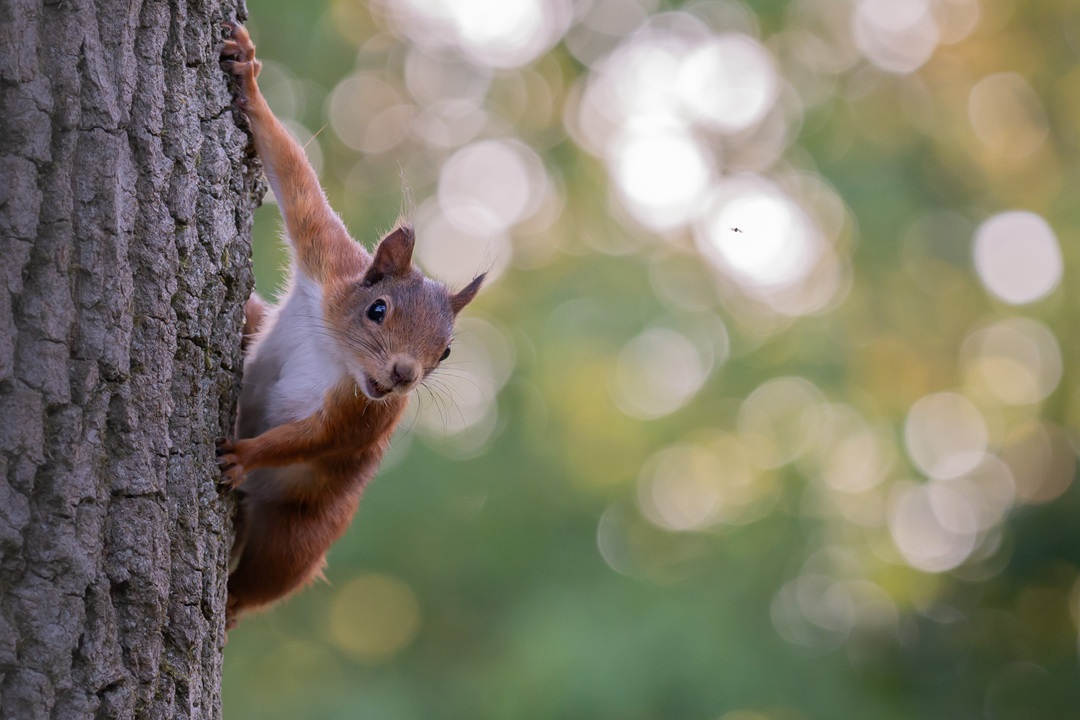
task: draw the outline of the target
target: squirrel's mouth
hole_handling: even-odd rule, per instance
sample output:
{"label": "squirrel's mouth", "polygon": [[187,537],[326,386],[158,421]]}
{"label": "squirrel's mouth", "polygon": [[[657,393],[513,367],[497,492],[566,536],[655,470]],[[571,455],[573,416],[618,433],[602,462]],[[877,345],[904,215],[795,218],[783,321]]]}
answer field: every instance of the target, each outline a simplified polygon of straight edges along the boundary
{"label": "squirrel's mouth", "polygon": [[377,400],[381,399],[391,393],[392,388],[388,388],[382,385],[369,375],[365,380],[363,388],[365,393],[369,398]]}

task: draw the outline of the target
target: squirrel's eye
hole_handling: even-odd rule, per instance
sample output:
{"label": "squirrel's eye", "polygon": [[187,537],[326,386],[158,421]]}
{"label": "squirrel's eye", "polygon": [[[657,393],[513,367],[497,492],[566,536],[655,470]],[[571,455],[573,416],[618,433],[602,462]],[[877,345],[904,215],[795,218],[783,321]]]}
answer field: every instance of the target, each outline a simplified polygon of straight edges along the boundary
{"label": "squirrel's eye", "polygon": [[444,351],[440,359],[440,362],[446,360],[449,356],[451,352],[451,348],[448,346]]}
{"label": "squirrel's eye", "polygon": [[377,324],[381,324],[385,317],[387,310],[387,306],[384,300],[378,299],[367,309],[366,314],[368,318]]}

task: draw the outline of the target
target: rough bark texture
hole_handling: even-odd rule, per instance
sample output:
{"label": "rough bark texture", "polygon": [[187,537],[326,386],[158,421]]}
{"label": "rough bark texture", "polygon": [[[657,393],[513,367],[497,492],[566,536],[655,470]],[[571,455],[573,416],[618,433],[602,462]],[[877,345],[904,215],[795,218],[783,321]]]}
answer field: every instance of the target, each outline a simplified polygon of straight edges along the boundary
{"label": "rough bark texture", "polygon": [[223,0],[70,0],[0,0],[0,718],[219,718],[219,691],[231,501],[216,488],[214,439],[226,434],[238,384],[242,304],[250,289],[249,244],[254,175],[245,158],[246,136],[234,123],[226,80],[218,65],[219,23],[239,10]]}

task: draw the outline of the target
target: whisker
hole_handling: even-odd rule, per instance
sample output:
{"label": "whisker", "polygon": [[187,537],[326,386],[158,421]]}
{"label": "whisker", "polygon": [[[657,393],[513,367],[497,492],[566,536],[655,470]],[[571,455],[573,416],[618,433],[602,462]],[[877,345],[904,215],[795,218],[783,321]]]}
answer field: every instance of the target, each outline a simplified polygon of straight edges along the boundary
{"label": "whisker", "polygon": [[[434,385],[444,391],[447,394],[442,398],[449,402],[457,413],[461,421],[461,426],[467,437],[469,430],[469,424],[462,412],[457,394],[456,389],[451,386],[444,384],[440,384],[436,382]],[[444,438],[445,436],[446,427],[444,423]]]}
{"label": "whisker", "polygon": [[444,407],[441,401],[442,400],[438,394],[432,393],[432,398],[434,402],[434,405],[439,414],[443,429],[443,439],[445,441],[448,422],[444,411]]}
{"label": "whisker", "polygon": [[446,384],[453,384],[449,381],[469,383],[481,396],[486,401],[491,401],[484,385],[480,384],[475,378],[468,375],[455,375],[448,373],[437,375],[433,372],[431,377],[442,381]]}
{"label": "whisker", "polygon": [[437,383],[433,385],[449,398],[453,399],[455,402],[464,400],[464,398],[461,394],[458,389],[449,384],[443,383]]}

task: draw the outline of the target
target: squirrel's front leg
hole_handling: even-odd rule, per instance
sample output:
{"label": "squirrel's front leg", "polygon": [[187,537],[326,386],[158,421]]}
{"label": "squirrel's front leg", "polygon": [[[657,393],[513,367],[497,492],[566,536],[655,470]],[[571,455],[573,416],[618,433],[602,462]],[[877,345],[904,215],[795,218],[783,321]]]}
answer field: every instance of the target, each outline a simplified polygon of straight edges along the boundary
{"label": "squirrel's front leg", "polygon": [[238,81],[236,104],[248,118],[257,151],[285,222],[289,238],[296,249],[296,259],[301,270],[310,278],[323,283],[329,278],[360,274],[366,262],[361,249],[349,236],[339,217],[329,206],[316,175],[301,146],[274,115],[255,81],[262,64],[255,57],[255,47],[246,28],[233,22],[223,24],[227,34],[221,53],[221,66]]}
{"label": "squirrel's front leg", "polygon": [[222,471],[222,483],[234,488],[243,483],[248,472],[263,467],[279,467],[309,461],[324,455],[335,448],[335,439],[328,433],[319,412],[309,417],[277,426],[253,438],[239,439],[226,439],[219,441],[217,451],[219,467]]}

